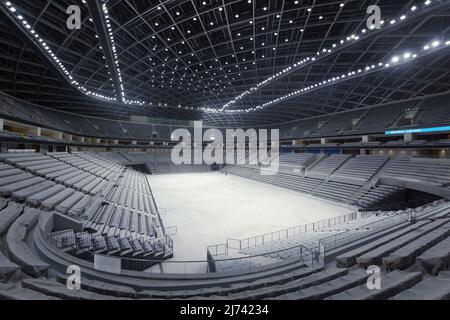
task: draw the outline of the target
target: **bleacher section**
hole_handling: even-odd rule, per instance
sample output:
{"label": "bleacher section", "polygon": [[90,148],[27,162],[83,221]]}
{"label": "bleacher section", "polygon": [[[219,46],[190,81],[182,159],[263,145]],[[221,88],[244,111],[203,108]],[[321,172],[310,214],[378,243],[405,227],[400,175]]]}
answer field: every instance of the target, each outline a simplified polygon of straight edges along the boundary
{"label": "bleacher section", "polygon": [[383,210],[394,203],[400,203],[400,196],[405,190],[404,188],[396,186],[382,185],[377,185],[366,192],[360,195],[360,197],[356,200],[355,204],[363,210]]}
{"label": "bleacher section", "polygon": [[325,158],[321,161],[315,166],[310,170],[308,170],[306,176],[314,178],[325,179],[332,174],[348,160],[352,156],[344,154],[335,154]]}
{"label": "bleacher section", "polygon": [[[332,224],[322,224],[313,230],[228,253],[229,257],[245,259],[241,260],[216,261],[216,272],[232,272],[229,276],[199,280],[194,277],[195,284],[184,275],[184,280],[166,278],[164,288],[159,288],[151,278],[129,277],[127,271],[144,271],[167,256],[170,247],[163,235],[150,187],[144,175],[92,153],[0,154],[0,190],[3,196],[0,200],[0,238],[4,239],[5,247],[0,249],[0,297],[11,299],[36,298],[79,299],[167,298],[210,299],[396,299],[413,296],[446,296],[449,291],[440,286],[447,282],[440,274],[449,267],[450,205],[443,200],[411,210],[361,213],[355,218]],[[325,157],[305,175],[281,173],[271,176],[261,176],[258,167],[238,166],[226,166],[223,171],[346,204],[374,203],[401,191],[401,187],[377,184],[369,188],[355,184],[335,181],[333,177],[353,158]],[[83,282],[81,291],[69,291],[64,284],[67,275],[57,271],[61,263],[74,264],[72,259],[83,265]],[[383,277],[390,280],[389,285],[377,292],[367,291],[364,287],[368,275],[363,268],[374,263],[384,266]],[[95,254],[121,259],[122,276],[99,273],[92,269]],[[43,237],[42,230],[47,229],[49,214],[54,218],[67,216],[81,227],[52,231]],[[250,257],[253,273],[236,276],[243,267],[250,267],[244,257]],[[308,177],[313,170],[324,167],[321,178]],[[260,273],[255,271],[273,265],[277,266]],[[325,265],[321,265],[315,258],[323,256]],[[433,294],[425,290],[429,286],[437,288]],[[372,171],[379,166],[367,161]],[[442,175],[441,171],[435,169],[435,175]],[[413,267],[421,272],[407,270]]]}
{"label": "bleacher section", "polygon": [[418,115],[417,120],[417,124],[421,126],[427,126],[448,125],[450,122],[450,115],[448,111],[448,98],[439,96],[439,97],[430,98],[423,102]]}
{"label": "bleacher section", "polygon": [[154,152],[106,152],[98,153],[97,155],[116,163],[127,166],[138,165],[144,165],[149,173],[153,175],[162,174],[193,173],[206,172],[211,171],[211,166],[204,164],[183,164],[177,165],[172,162],[170,151]]}
{"label": "bleacher section", "polygon": [[[301,120],[277,125],[280,130],[280,138],[285,139],[315,137],[335,135],[334,136],[350,133],[372,133],[383,132],[387,129],[398,129],[411,126],[394,126],[399,117],[409,108],[416,105],[420,105],[420,110],[416,120],[416,127],[422,127],[448,124],[450,120],[447,116],[448,104],[448,94],[429,98],[425,97],[412,102],[404,102],[372,107],[367,109],[341,113],[330,116],[326,116]],[[170,140],[171,132],[178,127],[183,127],[193,131],[191,124],[187,123],[183,126],[141,123],[124,121],[118,121],[81,116],[75,114],[51,110],[16,99],[2,94],[0,98],[0,117],[32,123],[40,127],[86,137],[142,141],[151,140]],[[351,120],[361,118],[356,128],[348,125]],[[46,137],[34,137],[39,140]]]}
{"label": "bleacher section", "polygon": [[363,112],[362,110],[357,110],[359,111],[349,112],[333,115],[319,131],[319,134],[326,136],[339,134],[344,131],[344,130],[352,120],[360,117]]}
{"label": "bleacher section", "polygon": [[284,153],[279,155],[279,162],[282,164],[286,164],[295,165],[300,167],[304,167],[306,165],[315,157],[314,154],[304,153]]}
{"label": "bleacher section", "polygon": [[440,186],[450,184],[450,161],[447,160],[411,158],[404,157],[394,160],[390,165],[386,167],[381,176],[390,177],[396,177],[403,180],[408,180],[420,183],[426,183]]}
{"label": "bleacher section", "polygon": [[[406,189],[401,183],[392,185],[380,183],[378,178],[392,178],[398,176],[397,180],[407,181],[411,179],[411,175],[417,171],[422,177],[428,174],[432,177],[427,180],[422,180],[421,183],[432,181],[430,185],[434,187],[436,183],[429,179],[444,182],[446,174],[445,170],[447,163],[443,160],[433,160],[432,163],[416,160],[419,163],[423,163],[423,168],[415,170],[413,165],[408,168],[408,163],[404,164],[408,171],[396,169],[407,160],[388,160],[389,157],[369,156],[332,155],[323,157],[304,172],[299,170],[289,170],[290,166],[280,164],[279,170],[268,175],[261,175],[262,167],[245,165],[228,165],[222,171],[292,190],[308,194],[335,202],[358,207],[363,210],[394,210],[402,209],[410,205],[414,206],[413,201],[408,200]],[[417,205],[435,200],[424,194],[421,198],[416,199]],[[448,188],[448,184],[441,183],[441,187]],[[426,166],[433,169],[425,170]],[[421,190],[426,192],[426,188]]]}
{"label": "bleacher section", "polygon": [[[8,229],[12,232],[7,235],[8,244],[22,253],[12,259],[24,265],[27,260],[26,248],[16,236],[23,235],[35,224],[39,216],[48,210],[55,214],[61,214],[82,223],[82,228],[86,231],[64,230],[50,235],[51,240],[60,248],[79,256],[89,250],[100,253],[124,255],[125,251],[134,257],[138,256],[146,260],[166,258],[171,255],[172,243],[164,234],[159,218],[158,212],[145,175],[134,171],[89,153],[57,153],[41,154],[37,153],[17,154],[0,154],[0,194],[10,199],[9,203],[2,199],[2,215],[0,221],[4,232],[24,209],[24,222],[17,221],[26,227],[26,231],[20,231],[21,225],[14,229],[14,224]],[[27,273],[35,275],[42,272],[37,264],[33,266],[32,261],[26,265]],[[125,268],[145,268],[154,263],[144,261],[137,265],[123,267]],[[17,202],[24,203],[25,209],[17,203]],[[106,243],[108,247],[102,247]]]}
{"label": "bleacher section", "polygon": [[[123,269],[144,270],[151,265],[138,259],[160,259],[164,243],[156,240],[145,230],[151,222],[151,215],[105,200],[98,200],[87,211],[86,216],[91,217],[86,224],[87,228],[102,228],[101,232],[80,232],[73,230],[60,231],[50,234],[51,243],[44,245],[38,231],[46,228],[46,213],[39,208],[30,208],[11,199],[1,199],[0,204],[0,235],[6,235],[7,242],[6,251],[0,250],[0,278],[4,283],[0,284],[0,297],[8,299],[139,299],[143,298],[166,299],[304,299],[399,299],[407,297],[448,297],[447,282],[444,270],[448,269],[448,243],[450,232],[450,207],[448,202],[441,201],[415,209],[417,222],[411,225],[406,212],[387,212],[381,215],[371,214],[331,226],[324,226],[310,232],[242,250],[241,254],[252,257],[256,252],[269,261],[276,256],[278,267],[271,272],[264,271],[252,273],[200,279],[194,276],[192,280],[185,276],[184,280],[165,278],[164,289],[149,277],[136,275],[130,276],[125,272],[121,275],[99,273],[83,264],[82,290],[68,290],[65,284],[68,275],[53,268],[70,256],[89,262],[95,253],[123,258]],[[327,253],[340,252],[335,258],[339,265],[309,265],[314,255],[309,254],[303,255],[304,261],[289,260],[297,254],[292,250],[285,250],[276,254],[267,252],[297,245],[308,247],[314,252],[321,241],[326,245]],[[380,290],[369,291],[365,285],[368,277],[366,271],[354,264],[364,265],[379,261],[389,268],[381,275],[389,283]],[[131,183],[137,173],[131,171],[125,180],[117,179],[119,187],[144,193],[148,187],[139,186],[143,181]],[[424,273],[413,271],[400,271],[416,263]],[[91,154],[79,154],[79,159],[97,157]],[[11,164],[2,163],[2,171],[11,170]],[[56,254],[48,250],[52,245],[55,250],[62,250]],[[83,165],[68,157],[71,163]],[[254,258],[253,263],[257,264],[258,259]],[[336,240],[324,242],[328,238]],[[34,244],[29,246],[31,238]],[[429,276],[441,274],[435,278]],[[114,233],[121,228],[122,232]]]}
{"label": "bleacher section", "polygon": [[365,131],[378,130],[382,132],[386,130],[389,126],[393,124],[403,111],[406,106],[403,104],[396,105],[389,105],[385,106],[375,109],[369,109],[364,115],[362,120],[358,123],[357,131]]}
{"label": "bleacher section", "polygon": [[385,156],[368,156],[358,155],[355,157],[350,159],[346,162],[335,172],[331,178],[331,180],[335,181],[348,183],[352,184],[363,185],[373,178],[378,171],[382,168],[384,164],[388,161],[389,157]]}

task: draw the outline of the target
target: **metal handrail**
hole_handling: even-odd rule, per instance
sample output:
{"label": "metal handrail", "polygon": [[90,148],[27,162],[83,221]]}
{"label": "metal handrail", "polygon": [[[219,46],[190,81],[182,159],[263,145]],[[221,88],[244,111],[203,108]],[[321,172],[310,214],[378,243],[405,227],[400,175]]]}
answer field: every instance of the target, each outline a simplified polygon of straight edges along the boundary
{"label": "metal handrail", "polygon": [[[324,228],[333,226],[338,225],[345,222],[355,220],[357,217],[357,212],[352,212],[352,213],[332,218],[320,220],[315,222],[310,223],[268,233],[247,238],[241,239],[236,239],[228,238],[226,244],[227,248],[241,250],[254,247],[275,241],[290,238],[299,234],[308,233],[306,232],[320,230]],[[232,242],[239,244],[237,246],[233,245]],[[220,244],[215,246],[220,246],[222,245]],[[211,246],[207,248],[214,247],[214,246]]]}
{"label": "metal handrail", "polygon": [[[325,250],[336,246],[337,242],[341,240],[345,240],[347,241],[356,238],[361,236],[353,231],[355,230],[366,229],[371,230],[367,233],[375,232],[379,230],[378,227],[384,227],[388,221],[396,221],[400,224],[400,221],[405,221],[408,219],[408,215],[406,213],[402,213],[379,220],[361,226],[356,229],[349,230],[323,238],[318,240],[318,247],[320,248],[323,246]],[[350,234],[354,234],[354,237],[350,237]],[[344,243],[340,243],[341,246]],[[332,243],[332,245],[329,244]]]}
{"label": "metal handrail", "polygon": [[[220,259],[216,259],[211,256],[207,256],[207,260],[187,260],[179,261],[156,259],[146,259],[125,257],[111,256],[100,253],[98,254],[86,249],[76,249],[78,254],[82,254],[84,260],[93,261],[95,256],[102,256],[113,257],[119,259],[123,262],[130,264],[136,263],[134,264],[144,263],[151,266],[163,263],[170,265],[182,265],[185,274],[191,265],[193,267],[200,265],[205,267],[205,271],[216,272],[213,270],[206,270],[206,268],[222,262],[241,261],[248,261],[250,267],[244,270],[252,269],[251,261],[259,258],[277,254],[276,262],[267,264],[267,266],[274,264],[278,264],[281,260],[285,261],[279,256],[284,252],[292,251],[298,248],[299,252],[299,255],[290,259],[297,259],[300,261],[305,261],[304,257],[311,257],[311,265],[315,265],[315,256],[312,250],[302,245],[298,245],[282,250],[255,255],[234,258]],[[58,239],[53,239],[49,233],[45,237],[50,244],[61,250],[71,248],[69,247],[61,247],[62,242]],[[188,272],[190,273],[205,273],[207,272]],[[151,270],[147,270],[144,272],[154,272]],[[265,267],[261,265],[257,267]]]}

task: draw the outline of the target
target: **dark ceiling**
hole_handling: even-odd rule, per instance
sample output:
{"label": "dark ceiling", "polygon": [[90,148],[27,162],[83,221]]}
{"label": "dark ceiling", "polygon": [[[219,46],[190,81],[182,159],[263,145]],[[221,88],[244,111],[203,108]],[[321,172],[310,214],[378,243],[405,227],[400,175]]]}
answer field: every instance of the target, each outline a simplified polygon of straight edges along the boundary
{"label": "dark ceiling", "polygon": [[[124,119],[132,115],[186,119],[202,119],[212,125],[247,126],[281,122],[450,91],[450,56],[448,47],[419,58],[415,61],[342,81],[274,104],[264,109],[251,112],[205,112],[198,108],[218,109],[264,80],[303,59],[313,56],[349,35],[358,34],[366,27],[367,7],[375,4],[381,7],[382,17],[386,22],[380,30],[373,30],[304,66],[290,71],[247,95],[225,110],[246,109],[263,104],[315,83],[374,64],[410,50],[420,51],[426,43],[435,40],[450,40],[450,1],[431,1],[429,6],[424,6],[424,1],[384,0],[313,0],[305,1],[283,0],[192,0],[186,1],[102,0],[31,0],[0,0],[0,90],[28,101],[57,109],[88,115]],[[102,101],[83,94],[67,80],[45,52],[8,10],[7,2],[13,5],[44,40],[77,81],[86,88],[103,95],[120,97],[117,70],[111,68],[113,55],[107,29],[111,27],[127,100],[152,102],[144,106]],[[74,4],[81,8],[81,30],[70,30],[66,27],[67,7]],[[407,18],[392,25],[387,22],[406,13]],[[100,8],[104,3],[109,12],[105,14]],[[417,6],[417,11],[411,14],[412,6]],[[110,19],[110,26],[106,25],[105,16]]]}

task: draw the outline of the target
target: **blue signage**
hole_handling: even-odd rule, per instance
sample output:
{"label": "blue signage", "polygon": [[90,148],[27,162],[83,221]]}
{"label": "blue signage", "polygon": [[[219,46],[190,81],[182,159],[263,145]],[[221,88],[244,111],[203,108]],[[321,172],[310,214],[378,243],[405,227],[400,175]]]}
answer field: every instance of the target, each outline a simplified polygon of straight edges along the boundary
{"label": "blue signage", "polygon": [[414,129],[394,130],[385,132],[385,135],[395,135],[399,134],[418,133],[430,133],[435,132],[450,131],[450,126],[443,126],[441,127],[428,128]]}

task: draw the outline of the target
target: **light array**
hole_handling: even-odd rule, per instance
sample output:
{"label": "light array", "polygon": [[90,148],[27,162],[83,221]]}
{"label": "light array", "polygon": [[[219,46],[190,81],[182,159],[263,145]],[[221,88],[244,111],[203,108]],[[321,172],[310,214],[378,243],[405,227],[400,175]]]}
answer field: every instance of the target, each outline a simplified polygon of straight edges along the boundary
{"label": "light array", "polygon": [[[114,58],[115,70],[119,80],[120,85],[122,102],[128,105],[151,106],[166,107],[169,105],[160,103],[154,104],[152,102],[148,102],[140,100],[130,100],[126,99],[123,83],[121,71],[118,58],[117,49],[115,43],[111,26],[111,22],[109,18],[109,13],[107,8],[106,3],[103,3],[102,9],[104,14],[106,25],[108,29],[109,41],[111,42],[111,46],[113,53]],[[194,110],[197,108],[191,107],[178,105],[177,108],[179,109]],[[104,2],[106,1],[104,0],[101,1]]]}
{"label": "light array", "polygon": [[[401,55],[395,55],[387,62],[380,62],[366,66],[366,67],[337,76],[328,79],[311,85],[300,89],[278,98],[255,107],[244,109],[225,110],[226,113],[247,113],[263,109],[293,97],[305,94],[317,89],[359,77],[364,75],[400,65],[443,49],[448,49],[450,46],[450,40],[445,41],[437,40],[431,41],[424,46],[419,53],[406,52]],[[202,110],[211,113],[217,113],[224,112],[217,109],[210,108]]]}
{"label": "light array", "polygon": [[[102,9],[108,33],[108,40],[110,43],[111,48],[113,55],[114,60],[114,64],[113,68],[115,68],[115,72],[117,75],[119,82],[121,99],[123,103],[128,104],[128,102],[125,97],[125,93],[124,89],[122,76],[121,72],[120,65],[118,58],[117,49],[116,47],[111,25],[111,22],[109,18],[109,13],[105,2],[102,5]],[[102,0],[103,3],[106,0]]]}
{"label": "light array", "polygon": [[[393,57],[392,63],[380,63],[334,78],[329,79],[311,86],[301,89],[258,106],[245,109],[226,110],[226,109],[245,97],[286,74],[312,64],[318,60],[324,58],[339,49],[357,41],[376,28],[372,27],[368,29],[362,29],[360,34],[356,33],[348,36],[338,43],[334,43],[329,49],[325,48],[313,55],[295,63],[261,82],[249,90],[242,93],[226,104],[219,109],[211,108],[199,108],[179,105],[170,107],[189,110],[200,110],[204,112],[221,113],[219,112],[234,113],[250,112],[262,109],[287,99],[310,91],[316,88],[336,82],[350,79],[365,73],[374,71],[401,63],[403,63],[407,60],[416,58],[418,54],[405,54],[405,56]],[[34,37],[43,50],[54,62],[69,81],[73,85],[84,94],[99,99],[112,102],[120,102],[130,105],[168,107],[167,104],[147,102],[140,100],[128,100],[126,98],[118,56],[108,11],[106,4],[106,0],[102,0],[102,8],[107,28],[114,59],[114,66],[119,82],[121,99],[119,100],[115,97],[109,97],[88,89],[75,80],[72,74],[63,64],[46,43],[23,17],[17,12],[17,8],[9,1],[4,1],[9,10],[21,26]],[[399,24],[418,11],[419,7],[415,5],[410,8],[410,12],[402,15],[397,19],[390,19],[389,25]],[[442,47],[442,43],[438,41],[434,41],[422,49],[426,51]],[[433,1],[426,0],[423,5],[422,10],[432,5]],[[384,25],[386,24],[383,20],[380,24]],[[449,40],[444,45],[448,46]],[[340,7],[345,6],[341,2]],[[311,7],[307,10],[311,12]]]}
{"label": "light array", "polygon": [[[318,52],[314,55],[297,62],[257,84],[253,87],[245,91],[221,107],[220,111],[223,111],[248,95],[257,91],[266,85],[278,79],[287,73],[307,66],[313,63],[319,58],[324,58],[340,48],[349,44],[349,42],[356,42],[361,39],[364,35],[368,35],[372,31],[376,30],[374,26],[368,29],[363,29],[360,31],[360,35],[356,34],[349,35],[337,43],[332,44],[331,48],[325,48]],[[403,14],[397,19],[390,19],[389,25],[399,24],[415,13],[420,9],[415,5],[410,8],[410,12],[407,14]],[[432,0],[426,0],[423,6],[424,10],[432,5]],[[212,108],[203,108],[202,111],[208,111]],[[381,25],[385,25],[385,21],[381,20]],[[344,7],[344,3],[341,3],[340,7]]]}
{"label": "light array", "polygon": [[70,83],[76,87],[79,91],[88,96],[107,101],[116,101],[116,97],[110,97],[100,94],[88,89],[75,80],[71,72],[67,70],[67,69],[61,61],[55,54],[45,41],[32,27],[18,11],[16,7],[9,1],[6,1],[5,4],[8,9],[12,14],[13,17],[17,20],[19,25],[37,42],[40,47],[49,57],[55,64]]}
{"label": "light array", "polygon": [[[43,38],[32,27],[28,21],[20,14],[18,10],[11,1],[3,1],[6,6],[21,27],[32,36],[39,45],[60,70],[69,82],[76,88],[85,95],[109,102],[118,102],[118,98],[104,95],[96,92],[85,87],[79,83],[56,55],[50,48]],[[121,91],[122,102],[126,104],[143,106],[145,105],[161,107],[168,107],[167,104],[158,103],[158,104],[149,103],[137,100],[129,100],[125,99],[125,94],[118,58],[115,42],[113,37],[109,15],[106,5],[102,4],[102,9],[105,16],[105,21],[108,29],[109,39],[113,51],[117,73],[118,74],[122,92]],[[196,110],[192,107],[178,105],[176,108],[181,108],[189,110]],[[109,68],[107,64],[105,66]]]}

